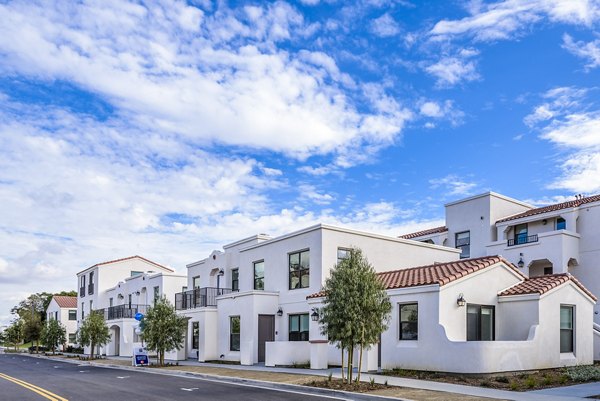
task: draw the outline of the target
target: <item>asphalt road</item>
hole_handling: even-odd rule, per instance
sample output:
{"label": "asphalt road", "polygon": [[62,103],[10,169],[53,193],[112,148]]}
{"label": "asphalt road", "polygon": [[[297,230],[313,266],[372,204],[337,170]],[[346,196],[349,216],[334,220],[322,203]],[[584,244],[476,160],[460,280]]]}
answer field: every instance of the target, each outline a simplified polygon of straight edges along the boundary
{"label": "asphalt road", "polygon": [[207,400],[256,401],[285,400],[330,401],[334,398],[241,385],[194,378],[168,376],[150,373],[129,371],[59,362],[12,354],[0,354],[0,401],[38,401],[43,400],[66,401],[81,401],[162,400]]}

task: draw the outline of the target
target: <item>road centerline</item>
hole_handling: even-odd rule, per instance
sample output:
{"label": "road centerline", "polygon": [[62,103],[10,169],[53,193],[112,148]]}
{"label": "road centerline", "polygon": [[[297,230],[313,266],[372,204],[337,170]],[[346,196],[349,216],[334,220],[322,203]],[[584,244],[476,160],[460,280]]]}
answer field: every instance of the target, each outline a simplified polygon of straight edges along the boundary
{"label": "road centerline", "polygon": [[11,376],[7,375],[3,373],[0,373],[0,378],[2,378],[13,383],[23,387],[42,396],[47,399],[53,401],[68,401],[67,399],[53,393],[47,390],[30,383],[24,381]]}

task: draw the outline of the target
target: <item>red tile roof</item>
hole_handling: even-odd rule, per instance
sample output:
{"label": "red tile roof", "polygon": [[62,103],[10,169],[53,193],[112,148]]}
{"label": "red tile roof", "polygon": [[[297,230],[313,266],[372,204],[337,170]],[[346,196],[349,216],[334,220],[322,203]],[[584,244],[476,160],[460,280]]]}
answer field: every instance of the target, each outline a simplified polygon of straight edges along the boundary
{"label": "red tile roof", "polygon": [[545,276],[532,277],[505,290],[500,293],[499,296],[507,296],[533,294],[537,294],[541,295],[549,291],[570,281],[571,281],[590,297],[596,301],[597,298],[588,290],[574,277],[568,273],[562,273],[564,274],[543,275]]}
{"label": "red tile roof", "polygon": [[53,298],[59,306],[59,307],[64,308],[77,308],[77,297],[69,296],[54,295]]}
{"label": "red tile roof", "polygon": [[[392,271],[377,273],[378,277],[383,283],[386,289],[393,289],[437,284],[442,286],[473,273],[501,262],[513,270],[524,279],[526,278],[517,269],[514,265],[499,256],[487,256],[478,258],[466,259],[455,261]],[[316,298],[325,296],[325,293],[322,291],[318,293],[310,295],[306,298]]]}
{"label": "red tile roof", "polygon": [[401,235],[400,234],[399,238],[407,239],[410,239],[419,237],[432,234],[440,233],[448,231],[448,228],[445,226],[439,226],[441,227],[437,227],[420,231],[412,233]]}
{"label": "red tile roof", "polygon": [[584,204],[600,201],[600,194],[598,195],[591,196],[551,205],[533,209],[510,216],[496,221],[498,223],[509,221],[525,217],[546,213],[580,206]]}
{"label": "red tile roof", "polygon": [[149,263],[166,270],[172,272],[174,272],[174,270],[159,264],[143,257],[136,255],[128,257],[98,263],[89,267],[84,270],[86,270],[92,267],[95,267],[103,265],[110,264],[137,258]]}

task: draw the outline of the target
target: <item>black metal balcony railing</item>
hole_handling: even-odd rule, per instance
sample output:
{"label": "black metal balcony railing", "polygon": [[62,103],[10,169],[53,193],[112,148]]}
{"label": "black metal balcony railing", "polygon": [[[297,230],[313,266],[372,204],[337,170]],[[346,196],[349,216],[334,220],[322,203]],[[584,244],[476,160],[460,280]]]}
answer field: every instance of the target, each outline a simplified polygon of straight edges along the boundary
{"label": "black metal balcony railing", "polygon": [[88,286],[88,295],[90,295],[94,294],[94,284],[92,283],[91,282]]}
{"label": "black metal balcony railing", "polygon": [[114,320],[128,318],[134,318],[137,313],[141,313],[145,314],[148,308],[148,305],[134,304],[126,304],[122,305],[119,305],[97,310],[99,312],[103,313],[106,321],[110,320]]}
{"label": "black metal balcony railing", "polygon": [[216,306],[216,297],[221,295],[228,294],[232,292],[236,292],[239,291],[226,288],[204,287],[175,294],[175,306],[176,310],[183,310],[196,308],[210,306]]}
{"label": "black metal balcony railing", "polygon": [[79,292],[81,297],[85,296],[85,287],[80,287],[80,292]]}
{"label": "black metal balcony railing", "polygon": [[538,234],[530,235],[529,236],[524,234],[525,235],[518,235],[514,238],[508,240],[507,246],[512,246],[530,243],[537,242],[538,242]]}

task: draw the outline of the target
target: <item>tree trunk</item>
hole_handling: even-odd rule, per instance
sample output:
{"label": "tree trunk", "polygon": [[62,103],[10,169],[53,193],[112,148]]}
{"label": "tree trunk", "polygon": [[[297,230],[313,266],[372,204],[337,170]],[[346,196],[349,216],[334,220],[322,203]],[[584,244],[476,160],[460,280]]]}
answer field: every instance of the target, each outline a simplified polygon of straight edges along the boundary
{"label": "tree trunk", "polygon": [[360,351],[359,356],[358,373],[357,378],[358,382],[360,382],[362,366],[363,355],[364,339],[364,327],[362,327],[361,338]]}
{"label": "tree trunk", "polygon": [[90,356],[90,360],[93,360],[94,358],[94,349],[95,345],[94,342],[91,342]]}
{"label": "tree trunk", "polygon": [[341,377],[342,383],[344,380],[344,348],[345,347],[341,346]]}
{"label": "tree trunk", "polygon": [[354,344],[350,344],[349,348],[348,349],[348,375],[347,379],[349,384],[352,382],[353,370],[353,358]]}

